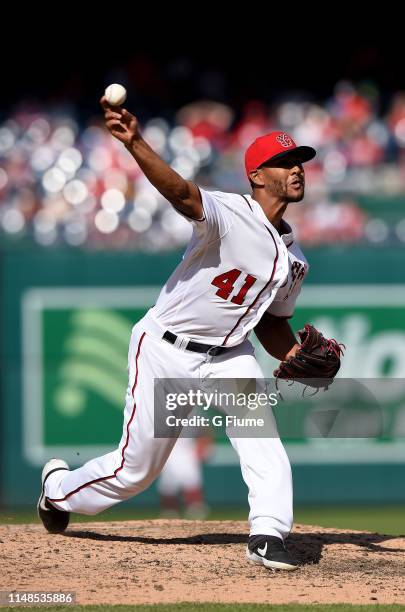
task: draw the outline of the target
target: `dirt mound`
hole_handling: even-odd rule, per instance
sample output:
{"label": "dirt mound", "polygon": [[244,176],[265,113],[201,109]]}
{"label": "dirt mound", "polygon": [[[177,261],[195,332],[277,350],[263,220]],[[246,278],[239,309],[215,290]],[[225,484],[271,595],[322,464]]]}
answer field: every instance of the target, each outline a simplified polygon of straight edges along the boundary
{"label": "dirt mound", "polygon": [[335,603],[340,602],[363,603],[405,603],[405,538],[375,534],[297,525],[288,540],[288,546],[303,566],[296,572],[271,571],[251,564],[245,559],[247,527],[245,522],[215,521],[152,520],[123,522],[73,524],[64,535],[48,535],[40,525],[0,525],[0,590],[54,590],[75,591],[78,603],[132,604],[187,601],[281,603]]}

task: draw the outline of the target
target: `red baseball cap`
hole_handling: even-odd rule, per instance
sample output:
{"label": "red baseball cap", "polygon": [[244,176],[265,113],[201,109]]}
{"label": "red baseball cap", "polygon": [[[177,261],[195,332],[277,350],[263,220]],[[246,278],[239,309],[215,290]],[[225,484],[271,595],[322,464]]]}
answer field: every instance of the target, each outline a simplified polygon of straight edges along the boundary
{"label": "red baseball cap", "polygon": [[310,160],[316,155],[316,151],[312,147],[306,146],[297,146],[293,139],[286,132],[276,131],[257,138],[247,149],[245,155],[245,166],[247,175],[254,170],[269,160],[275,160],[288,155],[292,152],[302,163]]}

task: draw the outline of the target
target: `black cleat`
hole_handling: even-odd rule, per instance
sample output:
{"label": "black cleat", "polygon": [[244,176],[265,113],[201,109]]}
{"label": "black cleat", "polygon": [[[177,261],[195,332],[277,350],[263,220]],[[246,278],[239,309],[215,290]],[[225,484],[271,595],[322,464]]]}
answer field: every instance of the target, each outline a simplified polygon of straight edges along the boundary
{"label": "black cleat", "polygon": [[38,515],[42,522],[45,528],[49,533],[56,534],[62,533],[68,527],[70,516],[70,512],[57,509],[47,499],[44,494],[46,480],[53,472],[61,470],[69,470],[68,464],[64,461],[60,459],[52,459],[45,464],[42,473],[42,485],[41,494],[37,506]]}
{"label": "black cleat", "polygon": [[249,536],[249,541],[246,551],[246,555],[249,560],[256,564],[263,565],[267,568],[272,569],[277,569],[290,571],[298,569],[298,563],[292,557],[285,547],[282,539],[274,536],[262,535]]}

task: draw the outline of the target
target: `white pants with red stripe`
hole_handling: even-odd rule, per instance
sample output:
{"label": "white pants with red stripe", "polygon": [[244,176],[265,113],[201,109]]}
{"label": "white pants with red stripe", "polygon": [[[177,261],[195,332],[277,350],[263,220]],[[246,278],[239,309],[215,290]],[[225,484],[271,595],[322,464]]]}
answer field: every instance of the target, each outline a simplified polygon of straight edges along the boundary
{"label": "white pants with red stripe", "polygon": [[[205,379],[216,378],[232,379],[243,378],[263,379],[263,373],[255,358],[253,346],[247,340],[227,353],[214,357],[177,348],[161,338],[164,331],[150,312],[133,327],[129,349],[129,382],[127,390],[122,439],[116,450],[98,458],[91,460],[78,469],[70,471],[57,471],[48,478],[45,487],[45,494],[55,507],[67,511],[84,514],[94,515],[145,490],[158,476],[170,454],[176,438],[154,438],[154,378],[198,378],[203,385]],[[248,488],[250,509],[249,517],[250,535],[261,534],[273,535],[284,538],[292,528],[292,479],[289,461],[274,424],[274,433],[269,437],[246,438],[229,435],[231,443],[239,456],[243,478]]]}

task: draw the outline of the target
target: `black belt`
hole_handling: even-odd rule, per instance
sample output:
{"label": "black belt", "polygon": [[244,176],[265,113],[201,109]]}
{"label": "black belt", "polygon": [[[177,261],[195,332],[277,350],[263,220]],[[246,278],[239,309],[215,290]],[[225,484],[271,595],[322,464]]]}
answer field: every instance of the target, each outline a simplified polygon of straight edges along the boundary
{"label": "black belt", "polygon": [[[211,356],[217,356],[231,349],[233,347],[228,347],[209,345],[204,344],[200,343],[190,340],[186,345],[185,349],[193,352],[203,353],[207,353]],[[167,331],[163,334],[162,338],[171,344],[175,344],[178,337],[177,335],[169,331]]]}

